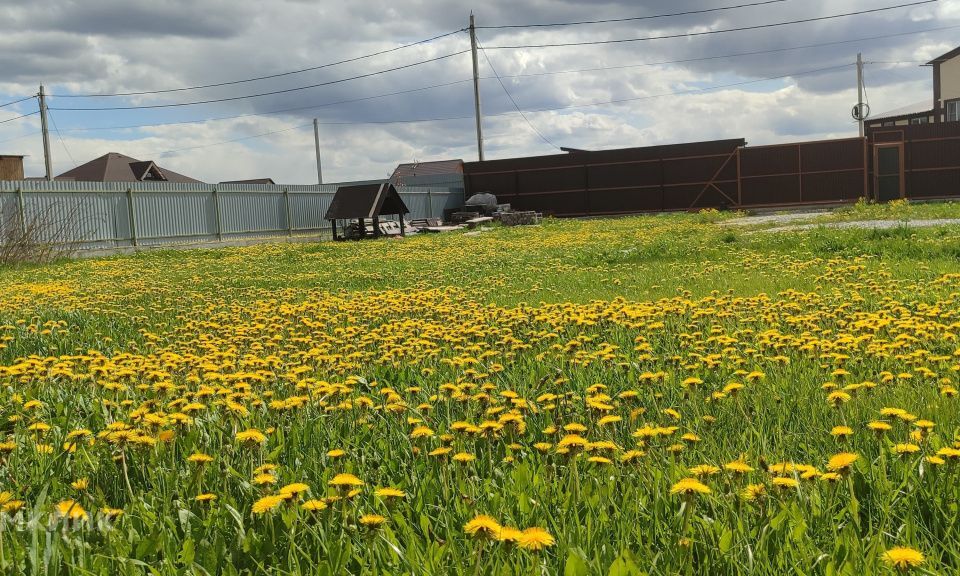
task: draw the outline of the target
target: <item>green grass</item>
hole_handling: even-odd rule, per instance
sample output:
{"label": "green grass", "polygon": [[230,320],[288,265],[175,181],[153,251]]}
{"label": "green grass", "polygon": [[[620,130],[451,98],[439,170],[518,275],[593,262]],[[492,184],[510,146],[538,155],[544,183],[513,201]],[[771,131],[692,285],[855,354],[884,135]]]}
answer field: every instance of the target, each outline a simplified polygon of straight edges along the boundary
{"label": "green grass", "polygon": [[[0,572],[17,574],[869,574],[893,572],[882,556],[897,545],[914,547],[927,558],[917,573],[950,574],[960,572],[959,463],[943,451],[944,464],[928,459],[959,441],[960,407],[956,397],[960,327],[960,226],[768,233],[719,225],[734,214],[705,213],[588,221],[547,221],[541,226],[356,243],[285,244],[211,250],[161,251],[0,271],[0,441],[1,500],[17,500],[0,523]],[[327,483],[338,473],[353,473],[365,483],[361,492],[316,514],[290,501],[262,515],[252,512],[255,501],[294,481],[309,484],[311,500],[338,495]],[[542,527],[556,540],[543,550],[472,538],[463,527],[479,513],[516,528]],[[820,221],[951,217],[954,205],[856,206]],[[777,488],[769,466],[788,461],[825,473],[831,455],[856,452],[858,460],[834,482],[792,474],[796,488]],[[700,479],[711,492],[691,497],[669,494],[672,486],[704,463],[721,469]],[[591,450],[574,457],[556,450],[570,424],[581,424]],[[66,521],[55,508],[70,498],[86,511],[86,520]],[[276,485],[256,486],[254,468],[275,463]],[[265,444],[245,447],[234,435],[249,428],[265,432]],[[722,468],[740,457],[755,470],[741,477]],[[373,493],[388,485],[407,494],[391,504]],[[70,430],[90,430],[74,451],[64,450]],[[767,496],[751,501],[741,495],[748,484],[764,485]],[[380,529],[362,526],[364,513],[384,516]],[[889,422],[892,430],[880,436],[866,427],[872,421]],[[829,434],[841,424],[854,430],[844,443]],[[103,519],[103,506],[124,510],[117,520]],[[206,466],[187,461],[196,452],[214,457]],[[917,419],[933,422],[932,430],[916,437]],[[909,443],[919,450],[900,457],[894,446]],[[460,451],[476,457],[463,465],[449,458]],[[416,426],[429,426],[433,436],[411,437]],[[452,449],[448,456],[428,455],[444,445]],[[195,500],[201,492],[217,496],[211,503]],[[620,462],[633,449],[644,455]]]}

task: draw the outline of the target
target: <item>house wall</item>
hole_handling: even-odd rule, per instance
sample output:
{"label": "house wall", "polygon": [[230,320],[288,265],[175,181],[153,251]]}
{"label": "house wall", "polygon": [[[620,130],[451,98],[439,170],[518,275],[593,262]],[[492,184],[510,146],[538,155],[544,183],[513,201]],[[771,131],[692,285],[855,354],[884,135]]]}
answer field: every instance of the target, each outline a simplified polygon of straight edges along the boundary
{"label": "house wall", "polygon": [[960,56],[958,56],[941,64],[941,102],[960,98]]}

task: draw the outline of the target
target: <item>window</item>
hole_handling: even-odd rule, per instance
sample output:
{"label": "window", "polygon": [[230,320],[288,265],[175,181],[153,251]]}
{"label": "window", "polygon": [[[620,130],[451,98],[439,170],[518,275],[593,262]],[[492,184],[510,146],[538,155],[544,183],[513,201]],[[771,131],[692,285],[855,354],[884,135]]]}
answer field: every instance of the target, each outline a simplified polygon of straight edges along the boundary
{"label": "window", "polygon": [[911,118],[910,120],[910,124],[913,125],[921,124],[925,124],[929,123],[929,117],[924,116],[926,117],[919,117]]}
{"label": "window", "polygon": [[946,102],[946,122],[953,122],[960,121],[960,100],[955,100]]}
{"label": "window", "polygon": [[895,121],[885,121],[880,125],[883,127],[887,127],[894,126],[896,125]]}

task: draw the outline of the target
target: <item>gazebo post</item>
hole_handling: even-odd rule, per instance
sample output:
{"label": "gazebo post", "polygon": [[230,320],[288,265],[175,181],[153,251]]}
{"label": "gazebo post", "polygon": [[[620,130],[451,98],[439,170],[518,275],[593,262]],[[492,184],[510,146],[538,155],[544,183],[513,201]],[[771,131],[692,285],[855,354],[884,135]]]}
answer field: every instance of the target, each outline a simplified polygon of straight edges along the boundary
{"label": "gazebo post", "polygon": [[337,232],[336,219],[332,219],[334,220],[331,220],[332,230],[333,241],[337,241]]}
{"label": "gazebo post", "polygon": [[373,215],[373,232],[374,238],[379,238],[381,234],[379,223],[379,215]]}
{"label": "gazebo post", "polygon": [[358,219],[358,223],[359,239],[363,239],[366,235],[365,223],[363,218],[361,217],[359,218]]}
{"label": "gazebo post", "polygon": [[400,225],[400,233],[401,237],[405,237],[405,228],[404,217],[403,213],[399,213]]}

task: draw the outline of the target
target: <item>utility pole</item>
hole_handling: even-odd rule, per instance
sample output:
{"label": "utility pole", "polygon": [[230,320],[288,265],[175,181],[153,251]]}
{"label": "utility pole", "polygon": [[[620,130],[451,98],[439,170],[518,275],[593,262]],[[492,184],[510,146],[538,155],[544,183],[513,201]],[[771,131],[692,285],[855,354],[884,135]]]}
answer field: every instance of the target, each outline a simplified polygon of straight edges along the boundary
{"label": "utility pole", "polygon": [[318,119],[314,118],[313,122],[315,139],[315,144],[316,158],[318,177],[318,184],[323,184],[322,168],[321,163],[320,145],[319,134],[319,128]]}
{"label": "utility pole", "polygon": [[858,101],[857,107],[858,113],[859,134],[860,138],[864,138],[864,129],[865,109],[863,101],[863,66],[862,53],[858,52],[857,59],[857,65]]}
{"label": "utility pole", "polygon": [[475,16],[471,10],[469,32],[470,30],[473,71],[473,79],[475,103],[475,109],[477,138],[479,161],[484,161],[484,155],[480,95],[478,58],[476,34],[475,29]]}
{"label": "utility pole", "polygon": [[47,114],[47,108],[45,98],[44,86],[41,84],[39,88],[39,104],[41,120],[42,135],[44,156],[45,168],[45,177],[47,181],[53,180],[52,168],[52,164],[50,152],[49,136]]}

